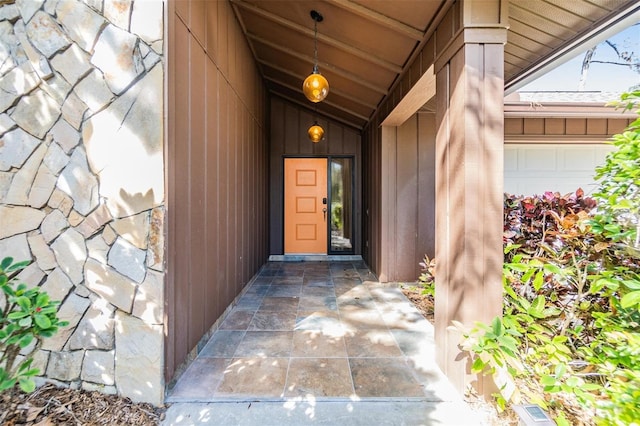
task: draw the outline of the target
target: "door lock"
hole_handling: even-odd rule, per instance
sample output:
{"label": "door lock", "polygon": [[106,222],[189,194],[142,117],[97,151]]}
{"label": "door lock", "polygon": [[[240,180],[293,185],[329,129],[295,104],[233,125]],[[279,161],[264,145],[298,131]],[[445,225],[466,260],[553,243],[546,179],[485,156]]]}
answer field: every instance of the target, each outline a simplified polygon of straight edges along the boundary
{"label": "door lock", "polygon": [[322,200],[323,205],[327,205],[327,199],[325,196]]}

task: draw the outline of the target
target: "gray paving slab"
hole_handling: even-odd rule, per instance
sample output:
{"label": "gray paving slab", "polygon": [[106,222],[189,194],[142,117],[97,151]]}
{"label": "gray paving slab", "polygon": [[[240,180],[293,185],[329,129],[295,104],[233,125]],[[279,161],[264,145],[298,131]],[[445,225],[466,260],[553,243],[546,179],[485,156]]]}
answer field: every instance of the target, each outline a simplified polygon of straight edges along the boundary
{"label": "gray paving slab", "polygon": [[256,278],[268,272],[270,283],[250,288],[167,396],[168,409],[162,425],[278,426],[305,425],[373,426],[384,425],[490,425],[481,412],[472,411],[435,364],[434,328],[396,286],[363,281],[351,274],[356,272],[351,263],[303,263],[268,264]]}
{"label": "gray paving slab", "polygon": [[478,426],[485,422],[463,402],[391,401],[387,400],[378,402],[366,401],[317,402],[311,401],[215,403],[175,403],[168,408],[165,418],[161,425],[177,425],[258,426],[292,426],[315,425],[364,426],[416,426],[420,425],[431,426]]}

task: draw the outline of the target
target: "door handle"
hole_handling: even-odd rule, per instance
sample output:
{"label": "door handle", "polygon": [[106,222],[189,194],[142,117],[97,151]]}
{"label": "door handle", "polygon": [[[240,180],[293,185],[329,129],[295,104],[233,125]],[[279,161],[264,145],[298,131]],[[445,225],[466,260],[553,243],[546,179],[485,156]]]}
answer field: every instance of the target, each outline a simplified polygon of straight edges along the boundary
{"label": "door handle", "polygon": [[325,206],[323,209],[323,216],[325,223],[326,221],[326,217],[327,209]]}

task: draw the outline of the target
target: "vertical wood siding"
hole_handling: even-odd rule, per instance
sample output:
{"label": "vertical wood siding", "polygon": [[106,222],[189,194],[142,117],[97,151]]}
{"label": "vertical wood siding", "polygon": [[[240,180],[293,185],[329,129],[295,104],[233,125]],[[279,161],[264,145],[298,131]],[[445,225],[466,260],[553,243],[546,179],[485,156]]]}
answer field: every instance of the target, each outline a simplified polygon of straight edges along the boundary
{"label": "vertical wood siding", "polygon": [[363,257],[372,271],[378,275],[380,270],[381,255],[380,242],[380,230],[381,226],[380,221],[381,206],[380,199],[381,194],[380,187],[381,157],[381,132],[378,117],[376,117],[365,130],[363,136],[363,160],[364,164],[363,179],[363,227],[364,231],[363,246]]}
{"label": "vertical wood siding", "polygon": [[167,318],[165,378],[170,379],[181,364],[186,360],[229,305],[265,261],[268,253],[268,153],[265,120],[266,92],[241,30],[227,1],[169,2],[168,103],[169,107],[167,156],[168,216],[169,220],[166,292]]}
{"label": "vertical wood siding", "polygon": [[336,155],[344,155],[355,156],[355,215],[356,219],[355,228],[355,254],[362,254],[362,178],[361,135],[359,131],[347,126],[324,119],[319,119],[318,123],[325,129],[324,139],[318,143],[313,143],[309,140],[307,132],[309,127],[314,124],[314,115],[306,110],[277,97],[272,97],[270,104],[271,125],[270,134],[270,174],[269,178],[270,194],[270,254],[278,255],[284,253],[284,160],[284,156],[306,156],[311,157]]}
{"label": "vertical wood siding", "polygon": [[[404,280],[415,280],[419,274],[418,263],[425,254],[434,257],[435,241],[435,159],[434,154],[435,126],[433,114],[418,113],[401,126],[387,129],[384,134],[378,122],[372,122],[365,130],[363,138],[363,156],[365,169],[363,173],[363,226],[365,234],[363,241],[363,256],[374,272],[382,279],[391,281]],[[572,141],[591,140],[602,142],[615,133],[622,131],[631,120],[604,118],[591,119],[571,118],[514,118],[505,118],[505,143],[520,142],[522,137],[540,142],[551,141],[567,143]]]}
{"label": "vertical wood siding", "polygon": [[419,113],[408,119],[402,126],[381,128],[377,125],[369,126],[365,135],[365,149],[364,210],[370,212],[365,217],[365,243],[364,258],[382,281],[415,281],[420,273],[419,263],[425,255],[434,257],[435,205],[435,114]]}
{"label": "vertical wood siding", "polygon": [[532,141],[541,142],[547,141],[558,143],[589,141],[598,142],[603,142],[612,135],[623,131],[633,120],[620,118],[558,118],[510,117],[505,119],[505,143],[514,143],[521,142],[518,137],[525,137]]}

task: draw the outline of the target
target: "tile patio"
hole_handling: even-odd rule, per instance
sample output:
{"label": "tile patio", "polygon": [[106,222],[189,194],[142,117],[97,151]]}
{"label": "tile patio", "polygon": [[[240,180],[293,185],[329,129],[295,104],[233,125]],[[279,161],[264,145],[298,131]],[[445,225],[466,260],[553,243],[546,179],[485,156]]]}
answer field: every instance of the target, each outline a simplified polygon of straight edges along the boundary
{"label": "tile patio", "polygon": [[450,401],[456,397],[447,380],[436,366],[434,359],[433,328],[396,286],[380,284],[362,261],[344,262],[269,262],[260,271],[206,345],[168,394],[167,403],[196,402],[283,401]]}

